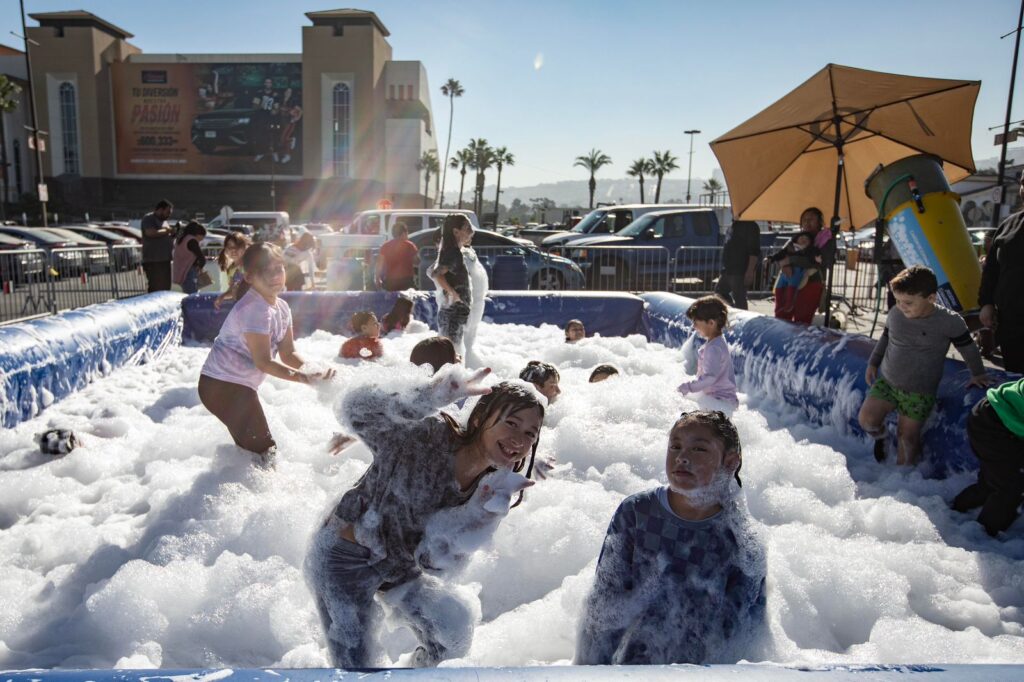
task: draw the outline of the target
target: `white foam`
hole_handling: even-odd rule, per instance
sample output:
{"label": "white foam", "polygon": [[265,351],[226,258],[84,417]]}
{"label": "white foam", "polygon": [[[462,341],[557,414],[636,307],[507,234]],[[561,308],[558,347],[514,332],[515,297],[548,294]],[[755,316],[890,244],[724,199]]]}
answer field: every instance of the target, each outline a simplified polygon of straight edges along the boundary
{"label": "white foam", "polygon": [[[402,366],[424,331],[383,338],[385,356],[376,362],[346,363],[334,359],[343,338],[321,331],[296,343],[306,358],[338,368],[338,385],[308,386],[268,379],[259,392],[280,450],[277,472],[260,472],[231,444],[226,429],[201,406],[194,388],[208,349],[184,346],[150,365],[123,368],[56,404],[31,421],[0,434],[0,667],[281,667],[328,666],[323,636],[301,569],[309,538],[326,508],[363,473],[371,455],[361,443],[331,457],[325,446],[338,428],[333,406],[348,384],[380,367]],[[834,430],[808,428],[768,397],[743,395],[734,419],[744,444],[743,481],[749,507],[769,543],[770,660],[793,663],[1024,662],[1024,522],[1018,522],[1004,541],[989,539],[971,517],[949,511],[947,501],[970,480],[966,474],[942,481],[875,465],[866,445]],[[476,344],[478,360],[499,378],[514,378],[531,358],[553,363],[561,371],[562,398],[548,410],[538,454],[553,454],[570,469],[527,490],[526,501],[500,524],[490,545],[473,555],[461,579],[471,594],[478,589],[482,619],[467,657],[449,664],[507,665],[566,662],[573,656],[576,621],[611,514],[624,496],[662,483],[668,431],[677,414],[698,404],[674,391],[682,376],[681,351],[647,343],[641,336],[564,343],[561,328],[482,325]],[[73,428],[86,444],[60,460],[39,455],[31,436],[53,426]],[[402,629],[386,633],[384,645],[393,662],[409,647],[410,634]],[[601,383],[587,384],[590,370],[599,363],[614,363],[623,374]]]}

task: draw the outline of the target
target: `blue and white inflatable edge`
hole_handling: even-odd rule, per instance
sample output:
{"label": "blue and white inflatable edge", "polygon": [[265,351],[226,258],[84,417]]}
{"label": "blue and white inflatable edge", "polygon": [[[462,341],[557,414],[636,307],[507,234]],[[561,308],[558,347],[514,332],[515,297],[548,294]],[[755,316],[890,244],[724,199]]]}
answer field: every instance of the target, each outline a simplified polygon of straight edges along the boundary
{"label": "blue and white inflatable edge", "polygon": [[83,388],[97,377],[104,376],[121,367],[149,362],[171,348],[180,345],[182,331],[181,294],[160,292],[115,302],[92,305],[72,311],[23,323],[0,326],[0,414],[3,426],[9,428],[34,417],[53,402],[62,399]]}

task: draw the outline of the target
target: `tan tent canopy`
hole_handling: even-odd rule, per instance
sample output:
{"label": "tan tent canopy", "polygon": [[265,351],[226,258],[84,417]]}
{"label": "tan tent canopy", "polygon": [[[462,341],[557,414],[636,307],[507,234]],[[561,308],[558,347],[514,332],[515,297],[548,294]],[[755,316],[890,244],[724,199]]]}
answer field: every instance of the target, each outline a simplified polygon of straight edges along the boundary
{"label": "tan tent canopy", "polygon": [[875,218],[875,207],[864,191],[863,182],[876,166],[925,152],[942,158],[944,171],[951,184],[975,171],[970,141],[975,103],[981,82],[904,76],[829,64],[790,93],[710,144],[725,174],[735,216],[746,219],[798,221],[802,209],[816,205],[828,215],[835,199],[840,147],[843,152],[845,167],[841,186],[839,215],[843,228],[861,227]]}

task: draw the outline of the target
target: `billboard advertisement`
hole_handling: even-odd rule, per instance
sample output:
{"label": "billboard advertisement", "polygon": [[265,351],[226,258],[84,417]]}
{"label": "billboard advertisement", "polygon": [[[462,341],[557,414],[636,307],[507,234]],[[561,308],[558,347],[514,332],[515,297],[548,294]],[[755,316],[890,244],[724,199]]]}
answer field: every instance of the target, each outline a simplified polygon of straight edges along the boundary
{"label": "billboard advertisement", "polygon": [[148,175],[302,175],[302,64],[297,62],[277,63],[116,63],[112,65],[118,173]]}

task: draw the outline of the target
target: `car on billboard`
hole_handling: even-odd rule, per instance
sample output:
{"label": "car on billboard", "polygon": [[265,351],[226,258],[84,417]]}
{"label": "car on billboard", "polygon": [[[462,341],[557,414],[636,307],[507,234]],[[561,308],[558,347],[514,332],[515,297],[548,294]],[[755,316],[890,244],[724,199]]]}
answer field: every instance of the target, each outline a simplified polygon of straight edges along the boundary
{"label": "car on billboard", "polygon": [[254,121],[258,110],[248,109],[224,109],[197,114],[192,121],[191,130],[191,139],[194,146],[203,154],[212,154],[220,150],[235,150],[242,153],[254,153],[255,126]]}

